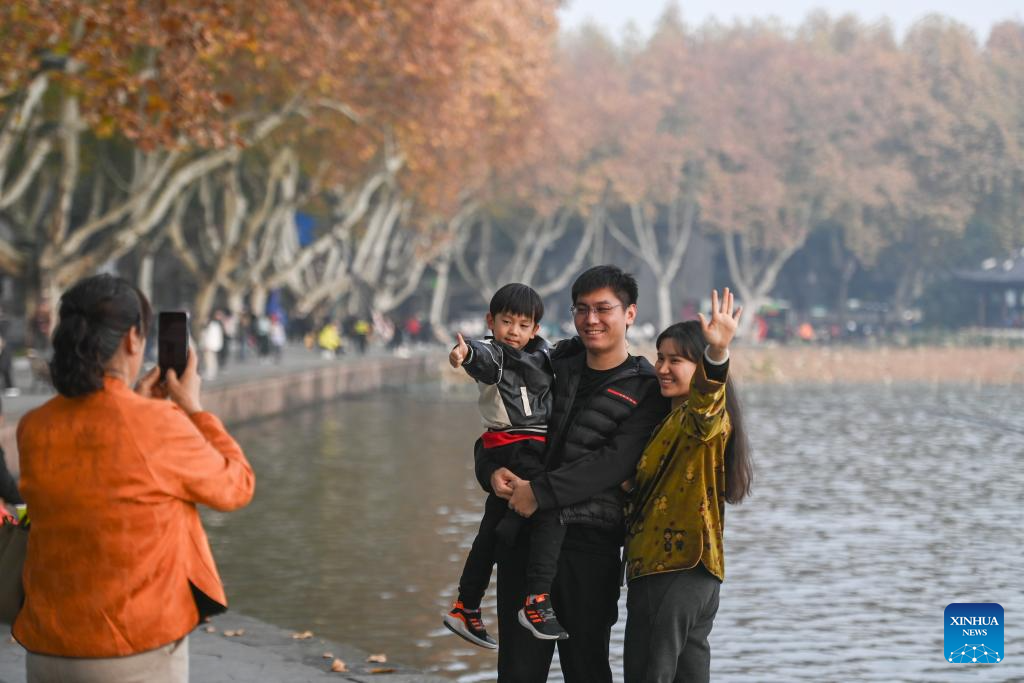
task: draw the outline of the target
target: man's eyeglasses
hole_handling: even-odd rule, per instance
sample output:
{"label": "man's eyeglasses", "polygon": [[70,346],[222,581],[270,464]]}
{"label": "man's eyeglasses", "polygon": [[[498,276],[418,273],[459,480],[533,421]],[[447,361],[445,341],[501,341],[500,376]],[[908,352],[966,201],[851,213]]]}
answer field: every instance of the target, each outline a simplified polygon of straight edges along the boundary
{"label": "man's eyeglasses", "polygon": [[599,318],[603,318],[610,314],[614,309],[624,304],[615,304],[613,305],[603,304],[593,307],[583,304],[570,306],[570,312],[576,317],[584,319],[588,319],[592,311],[596,313]]}

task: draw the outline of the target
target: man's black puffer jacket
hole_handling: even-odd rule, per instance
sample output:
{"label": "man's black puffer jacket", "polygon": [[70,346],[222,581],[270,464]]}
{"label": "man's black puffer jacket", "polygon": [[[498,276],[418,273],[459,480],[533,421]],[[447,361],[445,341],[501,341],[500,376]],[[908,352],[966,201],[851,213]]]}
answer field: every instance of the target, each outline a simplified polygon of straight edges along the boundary
{"label": "man's black puffer jacket", "polygon": [[[654,428],[668,412],[669,402],[661,396],[653,366],[644,358],[631,356],[627,364],[596,387],[585,405],[579,408],[571,424],[567,421],[572,412],[578,386],[585,368],[586,352],[578,338],[559,343],[550,356],[555,373],[553,413],[549,423],[549,441],[546,453],[546,472],[532,480],[531,486],[540,509],[562,508],[560,515],[563,524],[576,524],[621,530],[623,523],[621,482],[634,475],[636,463]],[[478,461],[477,476],[487,489],[495,467]]]}

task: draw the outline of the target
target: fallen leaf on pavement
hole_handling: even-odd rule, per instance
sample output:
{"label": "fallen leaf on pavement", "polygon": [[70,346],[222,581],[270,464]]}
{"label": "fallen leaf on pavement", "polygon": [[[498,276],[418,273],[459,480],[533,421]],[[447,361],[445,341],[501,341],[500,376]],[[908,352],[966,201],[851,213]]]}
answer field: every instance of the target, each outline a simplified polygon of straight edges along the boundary
{"label": "fallen leaf on pavement", "polygon": [[387,667],[377,667],[369,669],[369,673],[374,674],[378,674],[393,673],[397,670],[395,668]]}
{"label": "fallen leaf on pavement", "polygon": [[386,654],[372,654],[368,656],[366,661],[372,663],[387,663],[387,658]]}
{"label": "fallen leaf on pavement", "polygon": [[224,637],[236,637],[241,636],[245,634],[245,628],[241,629],[233,630],[228,630],[224,631]]}
{"label": "fallen leaf on pavement", "polygon": [[313,637],[314,635],[312,631],[306,630],[307,631],[292,633],[292,639],[300,640],[309,639]]}
{"label": "fallen leaf on pavement", "polygon": [[327,652],[326,652],[321,656],[325,659],[333,659],[334,657],[333,653]]}
{"label": "fallen leaf on pavement", "polygon": [[216,632],[216,628],[212,626],[209,626],[205,627],[205,632],[210,633],[214,633]]}
{"label": "fallen leaf on pavement", "polygon": [[331,665],[330,670],[333,672],[347,672],[348,670],[345,662],[339,659],[334,659]]}

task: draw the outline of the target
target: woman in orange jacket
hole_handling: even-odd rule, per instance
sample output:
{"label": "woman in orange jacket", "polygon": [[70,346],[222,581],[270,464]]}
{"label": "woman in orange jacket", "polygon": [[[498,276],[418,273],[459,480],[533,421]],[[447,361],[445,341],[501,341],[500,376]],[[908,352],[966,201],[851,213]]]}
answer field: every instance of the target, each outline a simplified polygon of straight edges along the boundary
{"label": "woman in orange jacket", "polygon": [[23,417],[17,430],[21,470],[21,489],[32,523],[24,574],[25,603],[13,626],[13,635],[27,649],[27,681],[184,682],[188,680],[187,635],[205,615],[226,610],[226,598],[196,506],[200,503],[221,511],[239,509],[253,498],[254,474],[242,451],[215,416],[202,410],[195,354],[190,352],[187,368],[180,378],[170,369],[161,384],[157,367],[145,375],[132,390],[141,368],[152,312],[144,295],[123,279],[103,274],[80,281],[62,296],[50,372],[59,395]]}

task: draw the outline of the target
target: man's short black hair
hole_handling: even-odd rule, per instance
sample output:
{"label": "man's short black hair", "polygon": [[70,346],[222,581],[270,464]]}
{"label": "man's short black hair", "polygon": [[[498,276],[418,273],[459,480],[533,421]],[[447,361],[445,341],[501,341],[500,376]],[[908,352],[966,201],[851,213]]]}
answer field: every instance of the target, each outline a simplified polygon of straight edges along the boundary
{"label": "man's short black hair", "polygon": [[543,317],[544,307],[542,300],[538,293],[529,286],[518,283],[512,283],[499,288],[490,300],[489,311],[492,317],[505,313],[525,316],[531,318],[535,324],[539,323]]}
{"label": "man's short black hair", "polygon": [[579,297],[604,288],[610,288],[620,300],[626,308],[636,303],[638,298],[638,286],[635,278],[630,274],[613,265],[600,265],[591,268],[582,273],[573,283],[571,292],[573,305],[577,302]]}

